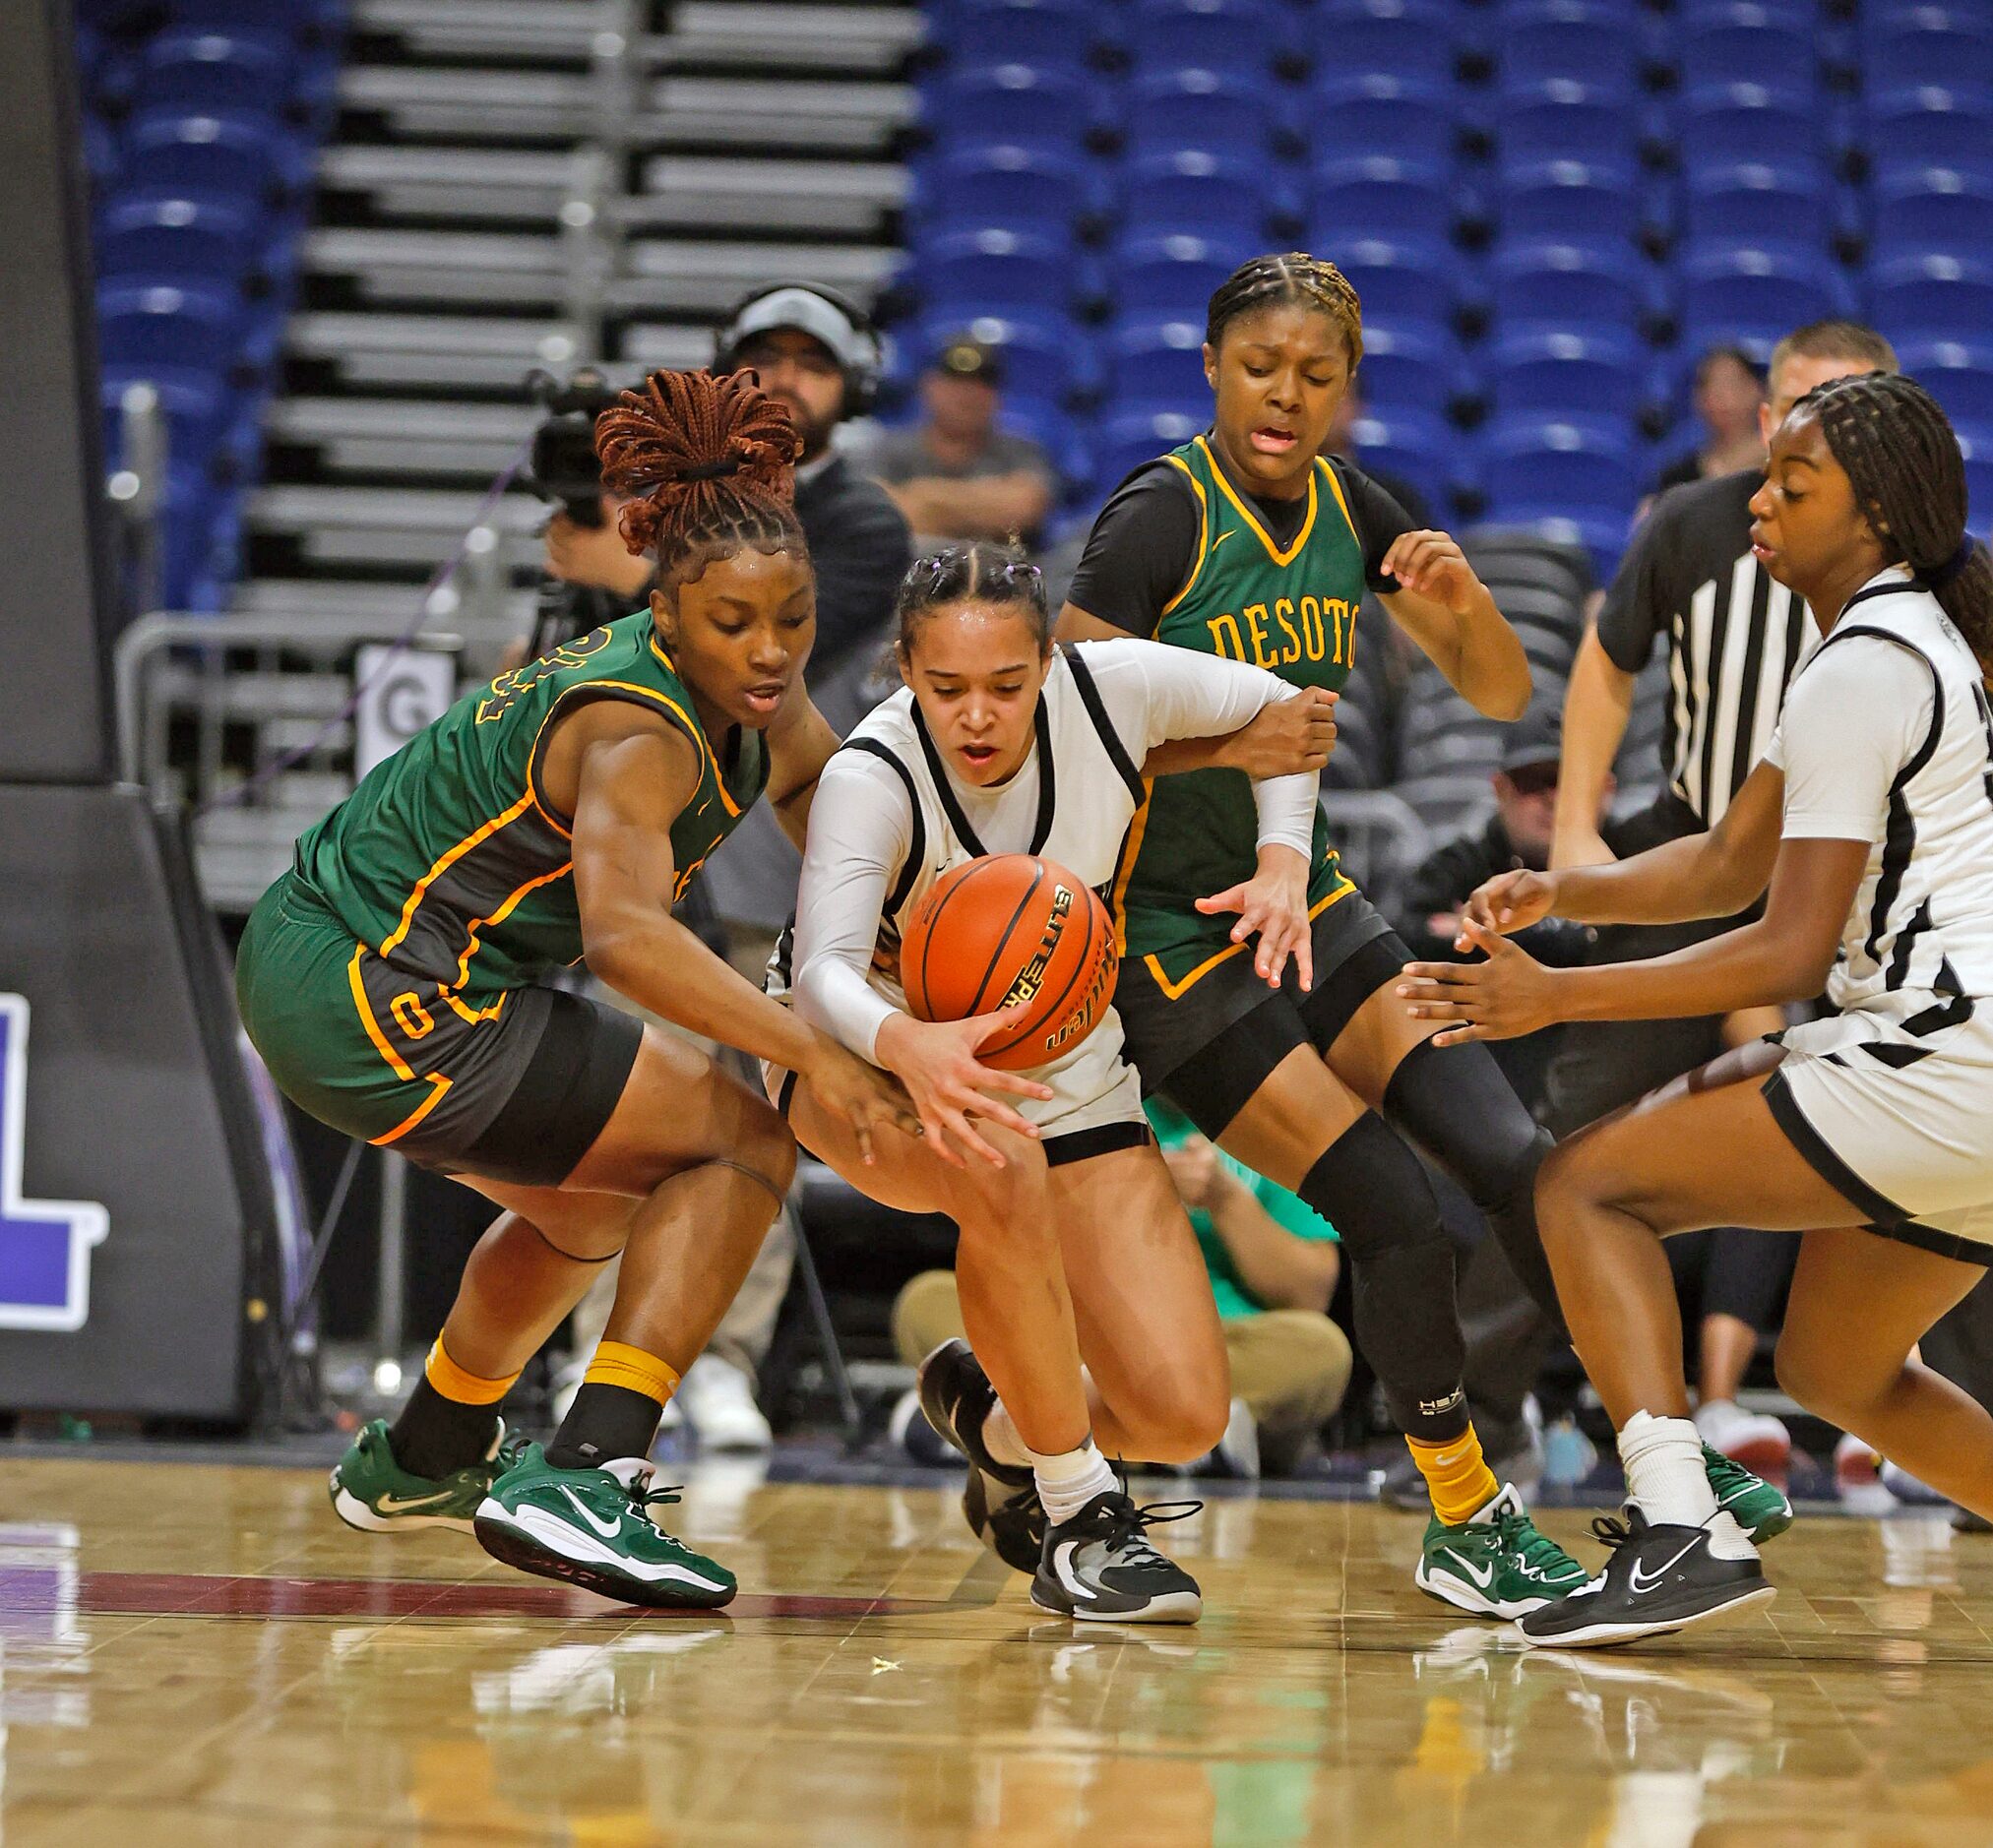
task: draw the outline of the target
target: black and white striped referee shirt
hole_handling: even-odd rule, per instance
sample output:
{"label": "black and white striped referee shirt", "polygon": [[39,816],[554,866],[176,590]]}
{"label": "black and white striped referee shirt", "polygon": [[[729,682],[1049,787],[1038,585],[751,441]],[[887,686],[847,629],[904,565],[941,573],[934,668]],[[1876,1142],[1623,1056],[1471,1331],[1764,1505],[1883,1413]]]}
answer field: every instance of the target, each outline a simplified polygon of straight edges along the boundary
{"label": "black and white striped referee shirt", "polygon": [[1657,635],[1667,638],[1671,690],[1662,742],[1662,770],[1671,788],[1707,829],[1714,825],[1771,742],[1790,677],[1820,638],[1803,601],[1767,576],[1750,550],[1748,502],[1765,477],[1755,469],[1674,488],[1662,496],[1634,539],[1609,589],[1598,619],[1598,641],[1614,663],[1631,675],[1645,667]]}

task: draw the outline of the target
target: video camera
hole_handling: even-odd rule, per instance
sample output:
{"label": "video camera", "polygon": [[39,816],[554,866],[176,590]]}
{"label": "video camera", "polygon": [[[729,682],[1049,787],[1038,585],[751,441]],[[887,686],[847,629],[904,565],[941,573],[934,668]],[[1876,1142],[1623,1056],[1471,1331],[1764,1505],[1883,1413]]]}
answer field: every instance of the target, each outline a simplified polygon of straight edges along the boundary
{"label": "video camera", "polygon": [[[541,369],[529,373],[526,383],[530,396],[546,414],[533,433],[529,462],[521,483],[543,501],[559,507],[576,525],[596,530],[603,525],[600,466],[594,444],[595,422],[601,412],[616,403],[621,394],[593,368],[582,368],[564,383]],[[600,589],[565,582],[542,572],[529,647],[533,657],[627,612],[618,600]]]}

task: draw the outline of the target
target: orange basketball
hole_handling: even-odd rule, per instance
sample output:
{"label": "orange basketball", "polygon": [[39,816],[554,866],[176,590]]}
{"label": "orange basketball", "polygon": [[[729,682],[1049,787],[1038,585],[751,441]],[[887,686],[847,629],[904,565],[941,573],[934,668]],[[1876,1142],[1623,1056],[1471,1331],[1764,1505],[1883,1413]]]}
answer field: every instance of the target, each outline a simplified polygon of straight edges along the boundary
{"label": "orange basketball", "polygon": [[1091,889],[1054,862],[1026,853],[979,858],[952,870],[934,884],[909,919],[901,948],[902,984],[910,1012],[923,1021],[954,1020],[1015,1005],[1018,1020],[984,1044],[977,1056],[991,1067],[1011,1071],[1029,1070],[1063,1056],[1087,1037],[1110,1005],[1117,959],[1108,912]]}

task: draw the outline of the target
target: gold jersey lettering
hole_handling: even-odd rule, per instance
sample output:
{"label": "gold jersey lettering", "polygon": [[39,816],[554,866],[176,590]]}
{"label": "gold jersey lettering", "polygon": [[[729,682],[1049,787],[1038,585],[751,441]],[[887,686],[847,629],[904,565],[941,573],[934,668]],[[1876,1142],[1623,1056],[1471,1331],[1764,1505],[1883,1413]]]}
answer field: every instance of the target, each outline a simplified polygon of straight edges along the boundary
{"label": "gold jersey lettering", "polygon": [[1223,657],[1244,661],[1246,657],[1243,640],[1235,617],[1228,612],[1216,618],[1207,619],[1207,626],[1212,636],[1214,652]]}
{"label": "gold jersey lettering", "polygon": [[1292,664],[1302,657],[1302,641],[1294,626],[1295,605],[1290,598],[1280,597],[1273,605],[1273,614],[1286,638],[1286,645],[1277,657],[1279,664]]}
{"label": "gold jersey lettering", "polygon": [[1299,602],[1299,614],[1302,625],[1304,653],[1310,661],[1325,660],[1327,652],[1322,606],[1320,599],[1312,595],[1303,595]]}
{"label": "gold jersey lettering", "polygon": [[1263,669],[1270,669],[1277,663],[1268,655],[1266,645],[1266,631],[1269,618],[1268,606],[1264,603],[1253,603],[1244,608],[1243,614],[1251,639],[1253,663]]}

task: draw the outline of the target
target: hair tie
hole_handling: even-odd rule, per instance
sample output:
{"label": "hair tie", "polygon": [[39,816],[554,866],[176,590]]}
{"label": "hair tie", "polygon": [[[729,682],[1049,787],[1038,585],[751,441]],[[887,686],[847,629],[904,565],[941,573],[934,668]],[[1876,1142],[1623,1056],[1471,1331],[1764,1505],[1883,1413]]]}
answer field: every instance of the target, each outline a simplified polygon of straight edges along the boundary
{"label": "hair tie", "polygon": [[1975,540],[1968,534],[1962,539],[1958,548],[1946,562],[1933,569],[1918,574],[1932,589],[1941,589],[1957,580],[1970,565],[1977,549]]}
{"label": "hair tie", "polygon": [[743,465],[743,460],[737,456],[728,456],[712,462],[697,463],[686,467],[679,472],[679,479],[687,481],[717,478],[737,473]]}

